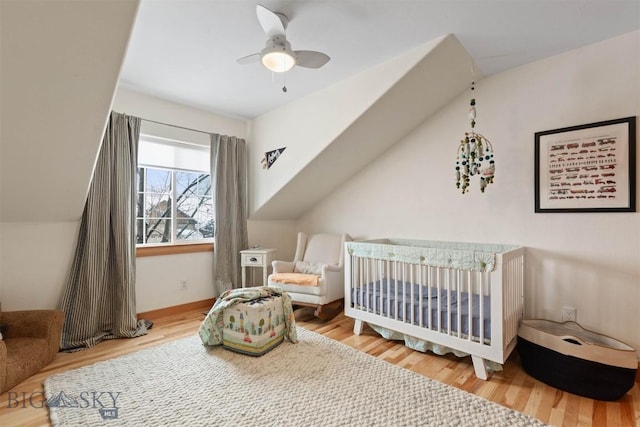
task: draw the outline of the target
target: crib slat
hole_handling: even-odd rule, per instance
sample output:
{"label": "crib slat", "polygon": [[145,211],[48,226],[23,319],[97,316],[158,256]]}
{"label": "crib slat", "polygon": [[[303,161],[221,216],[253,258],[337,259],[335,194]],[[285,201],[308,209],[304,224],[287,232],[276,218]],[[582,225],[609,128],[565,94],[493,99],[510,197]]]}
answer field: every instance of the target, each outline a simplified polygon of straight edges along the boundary
{"label": "crib slat", "polygon": [[456,284],[457,299],[458,303],[457,318],[457,337],[460,338],[462,337],[462,312],[463,308],[461,302],[462,302],[461,298],[462,294],[461,290],[462,286],[461,279],[461,270],[455,270]]}
{"label": "crib slat", "polygon": [[365,259],[362,257],[358,257],[358,273],[360,298],[360,302],[361,306],[364,310],[368,310],[370,304],[369,300],[370,296],[370,284],[366,281],[365,274]]}
{"label": "crib slat", "polygon": [[479,280],[479,306],[479,342],[484,344],[484,278],[485,272],[478,272]]}
{"label": "crib slat", "polygon": [[451,335],[451,323],[452,308],[451,293],[452,271],[451,269],[447,269],[447,278],[446,282],[447,288],[447,293],[449,297],[447,301],[448,305],[447,310],[447,335]]}
{"label": "crib slat", "polygon": [[389,260],[387,260],[386,263],[387,281],[386,279],[387,295],[387,316],[390,317],[391,315],[391,310],[390,312],[391,306],[391,293],[390,288],[391,284],[390,279],[391,281],[391,275],[390,273],[391,269],[391,265]]}
{"label": "crib slat", "polygon": [[419,326],[423,327],[424,325],[423,320],[424,322],[423,315],[423,297],[424,277],[423,272],[424,268],[422,265],[418,265],[418,270],[419,278],[418,276],[419,286],[419,295],[418,322]]}
{"label": "crib slat", "polygon": [[409,317],[409,313],[407,311],[407,298],[410,298],[410,292],[407,288],[408,274],[408,270],[409,266],[406,262],[402,262],[402,297],[403,305],[402,303],[403,312],[403,316],[402,318],[404,322],[408,322]]}
{"label": "crib slat", "polygon": [[437,329],[440,333],[442,330],[442,315],[441,317],[442,309],[442,300],[441,295],[442,297],[441,291],[443,283],[442,284],[444,273],[443,268],[437,267],[438,281],[438,291],[437,314]]}
{"label": "crib slat", "polygon": [[410,314],[410,322],[411,324],[415,324],[414,313],[415,302],[414,289],[414,270],[415,266],[412,264],[408,265],[409,269],[409,273],[410,293],[410,302],[409,306]]}
{"label": "crib slat", "polygon": [[395,301],[394,308],[394,320],[398,320],[398,289],[398,262],[394,260],[394,284],[395,282],[394,291],[395,298],[394,301]]}
{"label": "crib slat", "polygon": [[468,306],[468,340],[472,341],[474,336],[473,331],[473,317],[474,313],[473,308],[473,298],[472,279],[471,275],[472,273],[469,269],[467,272],[467,279],[468,283],[467,284]]}

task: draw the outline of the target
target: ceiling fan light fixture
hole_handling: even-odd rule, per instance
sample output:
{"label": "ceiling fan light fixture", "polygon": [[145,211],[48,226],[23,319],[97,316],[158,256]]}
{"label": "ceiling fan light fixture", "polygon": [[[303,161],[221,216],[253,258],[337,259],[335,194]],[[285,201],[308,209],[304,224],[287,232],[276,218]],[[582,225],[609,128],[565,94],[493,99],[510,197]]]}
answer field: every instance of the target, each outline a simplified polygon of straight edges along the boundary
{"label": "ceiling fan light fixture", "polygon": [[277,49],[262,54],[261,61],[264,66],[268,69],[273,72],[280,73],[285,72],[291,69],[295,65],[296,61],[294,56],[290,53],[285,50]]}
{"label": "ceiling fan light fixture", "polygon": [[260,60],[263,66],[269,70],[276,73],[284,73],[296,66],[307,68],[316,69],[325,65],[331,58],[324,53],[310,50],[302,50],[294,51],[286,38],[285,32],[289,21],[286,15],[276,12],[270,10],[261,5],[256,5],[256,11],[258,20],[261,26],[268,38],[263,49],[259,52],[239,58],[237,61],[240,64],[249,64]]}

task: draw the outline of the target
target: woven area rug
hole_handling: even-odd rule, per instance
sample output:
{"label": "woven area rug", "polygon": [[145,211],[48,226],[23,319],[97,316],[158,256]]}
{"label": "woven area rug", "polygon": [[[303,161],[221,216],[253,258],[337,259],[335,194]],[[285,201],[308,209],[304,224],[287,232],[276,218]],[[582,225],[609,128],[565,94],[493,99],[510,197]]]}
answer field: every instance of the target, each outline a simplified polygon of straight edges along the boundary
{"label": "woven area rug", "polygon": [[543,426],[539,420],[383,361],[313,332],[298,328],[299,343],[293,345],[287,341],[265,355],[258,358],[234,353],[220,347],[207,351],[197,335],[78,369],[51,376],[44,383],[52,424],[56,426],[268,426]]}

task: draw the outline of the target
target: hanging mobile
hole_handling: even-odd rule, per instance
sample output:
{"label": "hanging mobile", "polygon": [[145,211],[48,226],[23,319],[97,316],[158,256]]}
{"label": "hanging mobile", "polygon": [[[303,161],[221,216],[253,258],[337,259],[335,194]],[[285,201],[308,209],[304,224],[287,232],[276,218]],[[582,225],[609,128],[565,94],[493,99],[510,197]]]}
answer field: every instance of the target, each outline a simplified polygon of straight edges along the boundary
{"label": "hanging mobile", "polygon": [[[463,140],[461,140],[457,153],[455,178],[456,176],[456,187],[462,190],[463,195],[468,191],[470,176],[480,175],[480,190],[484,193],[485,189],[488,184],[493,183],[495,170],[495,166],[493,148],[489,140],[482,135],[474,131],[476,120],[476,101],[474,97],[470,100],[469,117],[471,128],[471,132],[466,132]],[[475,82],[472,82],[471,91],[475,90]]]}

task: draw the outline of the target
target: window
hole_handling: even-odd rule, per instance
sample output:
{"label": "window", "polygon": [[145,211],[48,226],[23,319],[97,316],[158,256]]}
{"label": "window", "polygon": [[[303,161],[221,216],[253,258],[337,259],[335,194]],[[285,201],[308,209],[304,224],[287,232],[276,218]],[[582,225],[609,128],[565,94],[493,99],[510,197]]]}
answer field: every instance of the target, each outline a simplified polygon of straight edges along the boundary
{"label": "window", "polygon": [[138,246],[155,245],[167,245],[185,243],[202,243],[213,239],[215,225],[210,176],[208,170],[209,148],[197,145],[140,135],[137,178],[136,229],[136,242]]}

